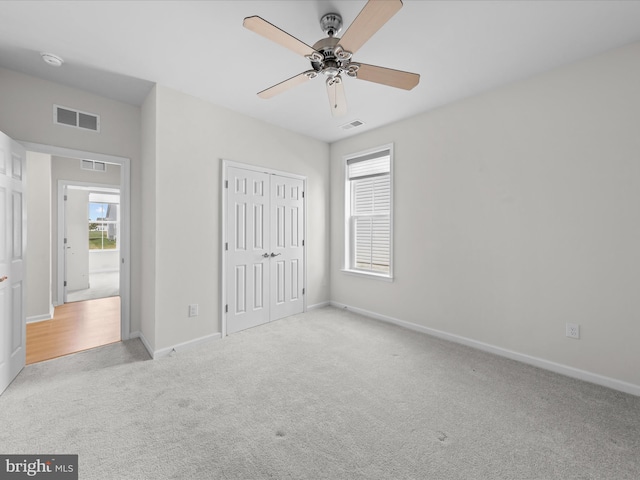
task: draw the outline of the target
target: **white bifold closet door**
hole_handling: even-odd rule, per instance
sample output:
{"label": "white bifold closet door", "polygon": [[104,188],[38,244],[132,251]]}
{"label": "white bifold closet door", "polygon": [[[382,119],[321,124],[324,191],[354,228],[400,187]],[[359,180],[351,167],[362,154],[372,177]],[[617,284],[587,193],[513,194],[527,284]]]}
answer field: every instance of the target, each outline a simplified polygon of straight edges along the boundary
{"label": "white bifold closet door", "polygon": [[225,253],[227,257],[226,268],[226,315],[227,333],[232,333],[298,313],[303,311],[304,233],[303,180],[233,167],[227,169],[227,244]]}

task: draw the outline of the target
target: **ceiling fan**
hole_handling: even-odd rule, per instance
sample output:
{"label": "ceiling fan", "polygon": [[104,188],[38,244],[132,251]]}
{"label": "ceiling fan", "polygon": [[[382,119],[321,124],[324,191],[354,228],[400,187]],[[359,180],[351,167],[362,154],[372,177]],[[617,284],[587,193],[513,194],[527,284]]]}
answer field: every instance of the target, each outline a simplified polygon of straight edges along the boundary
{"label": "ceiling fan", "polygon": [[419,82],[419,74],[396,70],[352,61],[352,57],[403,5],[401,0],[369,0],[341,38],[335,36],[342,29],[342,17],[336,13],[328,13],[321,18],[320,25],[327,37],[320,40],[311,47],[298,39],[258,16],[246,17],[243,22],[244,27],[307,58],[311,63],[311,69],[290,78],[258,93],[259,98],[268,99],[289,89],[317,77],[321,74],[326,78],[326,84],[332,115],[337,116],[346,114],[347,109],[342,75],[407,90],[414,88]]}

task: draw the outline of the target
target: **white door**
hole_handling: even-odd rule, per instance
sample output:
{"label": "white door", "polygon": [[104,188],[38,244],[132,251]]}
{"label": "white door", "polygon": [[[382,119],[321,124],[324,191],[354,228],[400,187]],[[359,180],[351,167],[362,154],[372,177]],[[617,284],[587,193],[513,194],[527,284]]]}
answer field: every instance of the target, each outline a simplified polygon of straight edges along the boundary
{"label": "white door", "polygon": [[66,293],[89,288],[89,225],[88,221],[89,215],[89,192],[81,189],[65,188],[64,214],[65,242],[64,246],[65,256],[65,294],[64,301],[67,301]]}
{"label": "white door", "polygon": [[239,168],[229,167],[227,171],[227,210],[226,275],[227,297],[226,326],[228,334],[301,312],[303,311],[304,233],[303,180]]}
{"label": "white door", "polygon": [[303,261],[304,257],[303,240],[303,180],[275,175],[271,175],[271,243],[270,285],[271,284],[270,320],[274,320],[295,314],[303,312]]}
{"label": "white door", "polygon": [[227,223],[228,241],[226,245],[227,263],[226,276],[227,294],[227,333],[234,333],[269,321],[269,279],[268,272],[270,256],[268,241],[269,227],[269,176],[264,173],[230,167],[227,174],[228,183],[227,194]]}
{"label": "white door", "polygon": [[25,169],[25,149],[0,131],[0,285],[0,393],[4,391],[25,365],[26,353],[26,298],[24,284],[24,261],[26,242],[26,199],[24,193]]}

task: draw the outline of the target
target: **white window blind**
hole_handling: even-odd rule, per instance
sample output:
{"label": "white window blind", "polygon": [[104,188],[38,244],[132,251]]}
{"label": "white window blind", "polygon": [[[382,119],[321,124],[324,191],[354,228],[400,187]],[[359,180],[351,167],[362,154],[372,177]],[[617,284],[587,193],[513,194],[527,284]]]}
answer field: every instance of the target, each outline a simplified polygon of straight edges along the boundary
{"label": "white window blind", "polygon": [[387,275],[391,273],[391,150],[383,150],[374,153],[347,160],[347,180],[350,193],[350,205],[348,210],[349,220],[349,262],[348,269]]}
{"label": "white window blind", "polygon": [[349,176],[349,180],[377,175],[384,175],[390,173],[390,156],[388,151],[380,152],[381,156],[375,156],[369,159],[370,155],[347,161]]}

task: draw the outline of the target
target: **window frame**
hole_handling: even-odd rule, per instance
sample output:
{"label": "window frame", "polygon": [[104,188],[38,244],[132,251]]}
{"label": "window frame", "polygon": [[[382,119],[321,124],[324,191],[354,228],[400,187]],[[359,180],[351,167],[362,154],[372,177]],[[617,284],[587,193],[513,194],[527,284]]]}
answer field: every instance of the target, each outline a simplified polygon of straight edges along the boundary
{"label": "window frame", "polygon": [[[394,149],[393,143],[391,143],[343,156],[343,163],[344,185],[344,239],[343,262],[342,272],[346,274],[378,279],[386,281],[393,281],[394,277],[394,247]],[[355,217],[351,215],[352,210],[353,200],[352,180],[349,179],[349,162],[361,158],[388,151],[390,160],[389,161],[389,227],[390,231],[389,242],[389,273],[382,273],[364,269],[355,268],[354,264],[355,252],[355,238],[354,229]]]}

